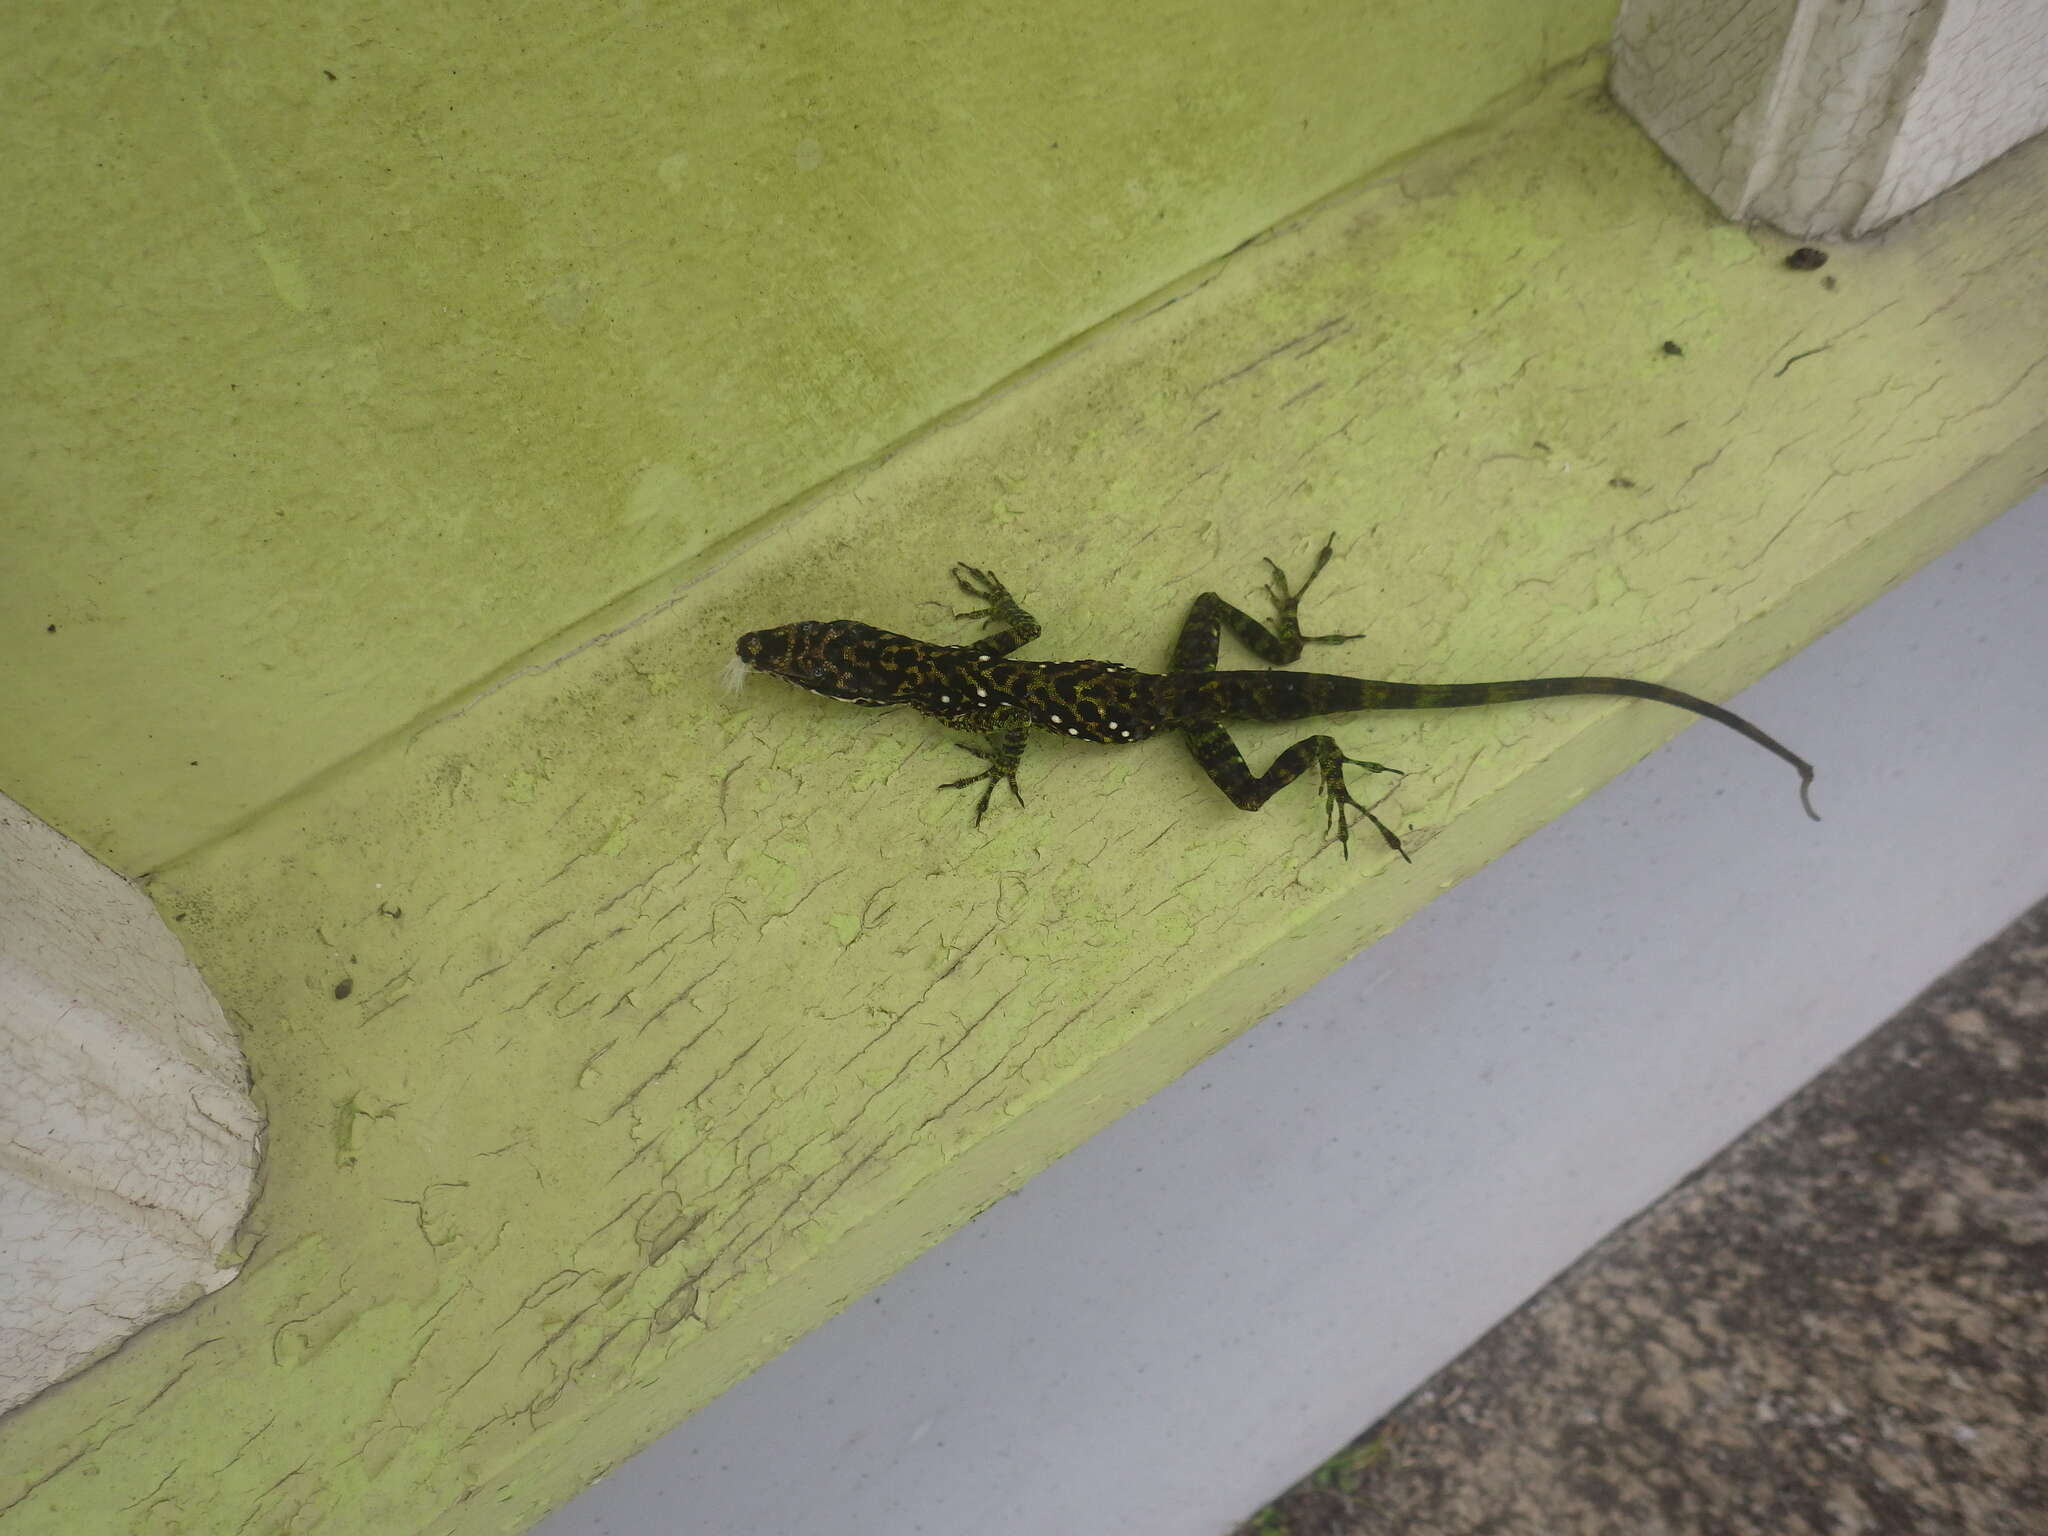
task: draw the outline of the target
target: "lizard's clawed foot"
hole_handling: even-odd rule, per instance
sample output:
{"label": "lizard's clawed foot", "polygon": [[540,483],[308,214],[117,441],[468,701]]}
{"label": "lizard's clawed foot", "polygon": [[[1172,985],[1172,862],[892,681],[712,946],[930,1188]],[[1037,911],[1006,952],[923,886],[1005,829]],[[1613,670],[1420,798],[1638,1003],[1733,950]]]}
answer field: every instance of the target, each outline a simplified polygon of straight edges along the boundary
{"label": "lizard's clawed foot", "polygon": [[957,586],[970,597],[986,603],[987,607],[954,614],[959,619],[1005,619],[1008,611],[1016,606],[1014,599],[1000,580],[988,571],[962,563],[956,563],[951,570]]}
{"label": "lizard's clawed foot", "polygon": [[1007,784],[1020,807],[1024,805],[1016,779],[1015,765],[1003,761],[987,749],[973,742],[957,741],[952,744],[987,762],[988,766],[978,773],[941,784],[941,788],[960,788],[982,783],[983,788],[975,810],[975,825],[980,824],[990,805],[992,796],[999,784]]}
{"label": "lizard's clawed foot", "polygon": [[1357,766],[1370,772],[1399,774],[1403,771],[1378,763],[1352,758],[1333,751],[1324,756],[1320,762],[1326,813],[1326,832],[1334,830],[1345,859],[1349,854],[1349,829],[1353,818],[1346,813],[1352,812],[1372,825],[1380,834],[1388,847],[1405,861],[1412,862],[1397,835],[1368,808],[1357,801],[1350,793],[1343,774],[1343,765]]}
{"label": "lizard's clawed foot", "polygon": [[980,600],[987,606],[955,614],[957,618],[1002,626],[1002,632],[983,636],[981,643],[989,652],[984,661],[995,655],[1006,655],[1037,637],[1040,632],[1039,624],[992,572],[959,562],[951,569],[956,585],[970,597]]}
{"label": "lizard's clawed foot", "polygon": [[1311,570],[1296,589],[1291,585],[1282,568],[1268,557],[1265,561],[1273,575],[1265,587],[1274,606],[1282,637],[1297,639],[1304,644],[1337,644],[1365,638],[1360,634],[1305,635],[1299,630],[1298,605],[1313,582],[1333,557],[1334,537],[1332,532],[1320,551]]}

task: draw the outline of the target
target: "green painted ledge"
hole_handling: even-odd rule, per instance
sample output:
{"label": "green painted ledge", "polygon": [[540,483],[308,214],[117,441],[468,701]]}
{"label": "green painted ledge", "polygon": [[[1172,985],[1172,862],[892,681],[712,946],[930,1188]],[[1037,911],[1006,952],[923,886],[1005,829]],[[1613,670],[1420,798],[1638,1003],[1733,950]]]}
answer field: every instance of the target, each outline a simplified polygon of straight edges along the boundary
{"label": "green painted ledge", "polygon": [[[1332,526],[1343,557],[1316,589],[1312,622],[1371,631],[1346,657],[1363,673],[1456,679],[1581,670],[1632,672],[1726,695],[2004,507],[2048,472],[2048,366],[2037,316],[2048,312],[2048,153],[2032,145],[1819,275],[1786,272],[1781,241],[1724,227],[1600,95],[1588,65],[1503,122],[1438,147],[1235,253],[653,596],[599,617],[486,692],[158,875],[152,890],[243,1027],[272,1136],[243,1278],[12,1417],[0,1442],[0,1530],[26,1532],[515,1531],[1668,735],[1672,711],[1582,701],[1463,715],[1362,717],[1338,728],[1360,749],[1412,770],[1383,804],[1417,862],[1332,856],[1305,788],[1249,818],[1229,808],[1175,749],[1038,748],[1022,774],[1029,804],[974,832],[958,799],[932,792],[961,760],[916,719],[851,711],[756,682],[737,703],[715,685],[734,633],[765,622],[842,613],[945,636],[950,559],[995,567],[1047,622],[1043,652],[1157,659],[1194,591],[1250,596],[1267,552],[1298,564]],[[1806,824],[1783,765],[1756,751],[1730,768],[1730,839],[1884,834]]]}

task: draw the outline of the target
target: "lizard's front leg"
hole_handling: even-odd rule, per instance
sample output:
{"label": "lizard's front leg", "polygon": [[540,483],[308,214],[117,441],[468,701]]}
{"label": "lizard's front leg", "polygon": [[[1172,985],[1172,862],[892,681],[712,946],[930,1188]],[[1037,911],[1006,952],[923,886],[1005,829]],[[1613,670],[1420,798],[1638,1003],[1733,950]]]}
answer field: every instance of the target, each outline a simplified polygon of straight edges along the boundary
{"label": "lizard's front leg", "polygon": [[1019,713],[1009,710],[995,710],[988,713],[960,717],[948,723],[986,736],[986,742],[956,741],[954,745],[984,760],[988,765],[979,773],[944,783],[939,787],[956,788],[982,783],[983,787],[975,812],[975,824],[980,824],[998,784],[1006,783],[1020,806],[1024,805],[1016,779],[1016,773],[1030,730],[1029,722]]}
{"label": "lizard's front leg", "polygon": [[1227,627],[1254,655],[1277,666],[1296,662],[1307,644],[1338,644],[1363,637],[1359,635],[1303,635],[1298,624],[1298,606],[1304,594],[1333,556],[1334,533],[1321,549],[1311,570],[1298,589],[1292,587],[1281,568],[1268,558],[1267,563],[1273,574],[1266,587],[1275,607],[1275,626],[1271,630],[1213,592],[1200,593],[1192,605],[1173,652],[1170,668],[1174,672],[1215,670],[1221,629]]}
{"label": "lizard's front leg", "polygon": [[971,597],[982,601],[988,606],[954,615],[962,619],[983,619],[1002,624],[1005,628],[994,634],[983,636],[977,643],[980,653],[987,657],[1006,655],[1035,639],[1041,632],[1039,623],[1016,600],[991,572],[963,564],[955,564],[952,574],[958,587]]}
{"label": "lizard's front leg", "polygon": [[1253,776],[1237,747],[1221,725],[1205,724],[1187,727],[1183,734],[1198,764],[1218,787],[1242,810],[1259,811],[1271,796],[1313,767],[1319,772],[1326,811],[1326,831],[1332,823],[1347,860],[1350,810],[1375,826],[1390,849],[1405,860],[1409,858],[1398,837],[1373,812],[1350,796],[1342,768],[1348,763],[1373,772],[1400,773],[1384,765],[1345,756],[1332,736],[1318,735],[1298,741],[1281,754],[1263,776]]}

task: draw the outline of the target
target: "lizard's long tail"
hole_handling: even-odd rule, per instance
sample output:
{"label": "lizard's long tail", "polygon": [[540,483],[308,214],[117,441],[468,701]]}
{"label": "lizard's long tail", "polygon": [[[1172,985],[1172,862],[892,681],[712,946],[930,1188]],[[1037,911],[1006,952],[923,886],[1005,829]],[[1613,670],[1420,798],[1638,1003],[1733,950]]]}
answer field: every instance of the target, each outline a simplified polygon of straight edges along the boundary
{"label": "lizard's long tail", "polygon": [[1810,800],[1813,766],[1742,716],[1704,699],[1660,684],[1620,677],[1576,677],[1461,684],[1407,684],[1352,678],[1361,694],[1359,709],[1419,709],[1467,707],[1571,695],[1608,695],[1648,699],[1684,709],[1732,729],[1789,763],[1799,773],[1801,803],[1809,818],[1820,820]]}
{"label": "lizard's long tail", "polygon": [[[1746,719],[1705,699],[1659,684],[1618,677],[1568,677],[1460,684],[1412,684],[1329,675],[1277,672],[1206,674],[1234,718],[1281,720],[1354,711],[1461,708],[1573,695],[1625,696],[1663,702],[1725,725],[1783,759],[1799,772],[1801,804],[1811,819],[1820,820],[1810,800],[1813,766]],[[1260,679],[1256,686],[1243,686],[1236,679]]]}

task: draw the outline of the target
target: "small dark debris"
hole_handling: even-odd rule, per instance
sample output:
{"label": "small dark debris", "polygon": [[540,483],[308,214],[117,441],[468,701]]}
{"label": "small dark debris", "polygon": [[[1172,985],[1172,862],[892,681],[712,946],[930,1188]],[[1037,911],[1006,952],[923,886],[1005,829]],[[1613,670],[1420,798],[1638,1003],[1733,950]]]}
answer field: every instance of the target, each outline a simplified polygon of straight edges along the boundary
{"label": "small dark debris", "polygon": [[1551,446],[1546,441],[1538,440],[1533,443],[1533,448],[1537,451],[1547,453],[1551,451]]}
{"label": "small dark debris", "polygon": [[344,978],[333,987],[333,994],[336,1000],[345,1000],[350,996],[353,990],[353,983],[352,978]]}
{"label": "small dark debris", "polygon": [[51,623],[46,626],[46,633],[50,633],[53,634],[57,632],[57,625]]}
{"label": "small dark debris", "polygon": [[1668,356],[1679,357],[1684,355],[1684,348],[1674,340],[1667,340],[1662,343],[1661,351]]}
{"label": "small dark debris", "polygon": [[334,72],[323,68],[322,73],[330,82],[338,81],[338,77]]}
{"label": "small dark debris", "polygon": [[1828,258],[1826,253],[1816,248],[1803,246],[1795,250],[1785,258],[1785,266],[1794,271],[1809,271],[1818,269],[1826,263]]}
{"label": "small dark debris", "polygon": [[200,765],[199,760],[190,760],[188,765],[196,767]]}
{"label": "small dark debris", "polygon": [[1635,488],[1637,483],[1631,478],[1624,476],[1615,476],[1608,482],[1610,487],[1620,489],[1630,489]]}
{"label": "small dark debris", "polygon": [[1822,286],[1829,291],[1835,291],[1838,287],[1838,281],[1836,276],[1832,274],[1828,274],[1821,279]]}
{"label": "small dark debris", "polygon": [[381,903],[377,912],[393,920],[400,920],[403,915],[401,908]]}

